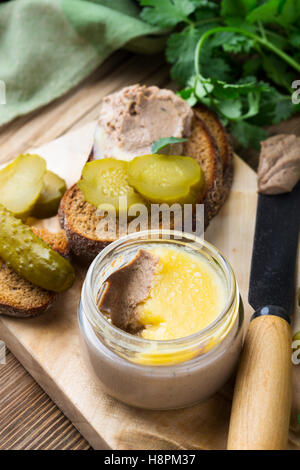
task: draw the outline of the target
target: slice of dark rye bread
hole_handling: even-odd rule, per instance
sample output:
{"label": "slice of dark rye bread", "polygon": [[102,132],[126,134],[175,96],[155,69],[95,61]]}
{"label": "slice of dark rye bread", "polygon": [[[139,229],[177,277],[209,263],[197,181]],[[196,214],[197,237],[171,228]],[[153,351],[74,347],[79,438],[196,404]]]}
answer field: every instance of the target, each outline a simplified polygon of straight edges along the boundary
{"label": "slice of dark rye bread", "polygon": [[215,140],[218,147],[224,170],[231,160],[232,156],[232,148],[230,142],[229,137],[224,128],[222,124],[216,115],[208,108],[202,104],[198,104],[194,109],[194,111],[205,124]]}
{"label": "slice of dark rye bread", "polygon": [[[25,280],[9,267],[0,259],[0,314],[18,317],[30,317],[38,315],[43,312],[52,305],[56,298],[57,294],[38,287]],[[69,257],[70,253],[66,236],[64,231],[62,230],[57,233],[52,233],[45,229],[40,229],[32,227],[33,232],[42,239],[55,250],[65,257]]]}
{"label": "slice of dark rye bread", "polygon": [[223,165],[223,185],[221,195],[219,202],[219,206],[216,213],[224,203],[229,193],[230,189],[232,185],[233,177],[233,150],[230,141],[230,139],[224,127],[216,115],[209,109],[204,105],[197,105],[197,107],[193,109],[196,113],[205,124],[209,131],[213,137],[218,147],[220,155]]}
{"label": "slice of dark rye bread", "polygon": [[[207,226],[212,217],[218,212],[227,197],[232,181],[232,150],[225,130],[216,116],[206,108],[195,112],[191,137],[185,144],[184,153],[196,159],[203,169],[205,176],[205,189],[199,196],[198,203],[205,203],[205,226]],[[97,213],[97,208],[86,202],[80,189],[75,185],[69,188],[62,199],[59,210],[60,223],[66,232],[71,251],[84,260],[91,261],[104,247],[115,239],[113,236],[98,229],[101,218]],[[225,169],[220,153],[226,162]],[[91,154],[89,160],[93,159]]]}

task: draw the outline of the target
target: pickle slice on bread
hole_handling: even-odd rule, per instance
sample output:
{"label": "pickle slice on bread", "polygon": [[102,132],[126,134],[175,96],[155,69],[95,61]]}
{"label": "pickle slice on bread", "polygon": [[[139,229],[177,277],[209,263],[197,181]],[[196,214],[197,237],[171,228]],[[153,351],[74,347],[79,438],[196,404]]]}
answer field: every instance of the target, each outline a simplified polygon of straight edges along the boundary
{"label": "pickle slice on bread", "polygon": [[147,200],[154,203],[166,203],[170,204],[177,203],[195,203],[204,183],[204,177],[203,172],[200,166],[195,160],[190,157],[152,154],[153,155],[146,155],[134,158],[128,165],[128,182]]}
{"label": "pickle slice on bread", "polygon": [[35,204],[31,213],[32,216],[40,219],[44,218],[48,218],[53,216],[57,214],[60,201],[67,188],[65,181],[56,174],[48,170],[44,176],[43,182],[43,186],[39,196]]}
{"label": "pickle slice on bread", "polygon": [[17,217],[23,218],[27,216],[31,211],[39,197],[43,186],[43,181],[46,170],[46,163],[44,159],[37,155],[25,154],[27,155],[20,155],[11,163],[2,169],[0,171],[0,203],[10,211]]}
{"label": "pickle slice on bread", "polygon": [[[111,158],[104,158],[106,159],[96,160],[85,165],[82,172],[82,179],[78,182],[78,186],[84,194],[85,200],[96,207],[108,205],[113,206],[117,213],[121,210],[127,210],[134,204],[144,203],[143,199],[128,182],[128,162]],[[120,207],[120,197],[126,196],[126,207]]]}

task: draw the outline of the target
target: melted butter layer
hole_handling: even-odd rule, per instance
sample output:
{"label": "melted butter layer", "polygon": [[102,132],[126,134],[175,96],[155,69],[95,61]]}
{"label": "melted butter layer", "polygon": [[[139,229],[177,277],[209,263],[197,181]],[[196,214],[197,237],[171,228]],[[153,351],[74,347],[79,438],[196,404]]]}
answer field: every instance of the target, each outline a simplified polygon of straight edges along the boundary
{"label": "melted butter layer", "polygon": [[193,254],[181,249],[162,247],[148,250],[160,258],[151,289],[148,297],[138,308],[139,321],[145,326],[141,333],[142,338],[156,340],[169,340],[187,336],[202,330],[214,321],[224,308],[226,300],[226,290],[224,282],[214,266],[203,256]]}

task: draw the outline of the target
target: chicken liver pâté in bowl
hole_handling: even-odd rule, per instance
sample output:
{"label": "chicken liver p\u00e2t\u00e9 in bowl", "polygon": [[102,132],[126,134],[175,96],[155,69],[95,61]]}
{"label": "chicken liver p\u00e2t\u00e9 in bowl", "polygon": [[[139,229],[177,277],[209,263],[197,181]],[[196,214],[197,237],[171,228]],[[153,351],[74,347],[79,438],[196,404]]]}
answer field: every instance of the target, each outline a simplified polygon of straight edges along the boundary
{"label": "chicken liver p\u00e2t\u00e9 in bowl", "polygon": [[79,311],[79,321],[84,354],[96,377],[108,394],[130,405],[150,409],[172,409],[188,406],[206,399],[218,390],[229,378],[234,370],[240,350],[242,337],[243,311],[238,288],[233,271],[225,258],[214,246],[191,234],[179,233],[172,231],[149,231],[128,235],[111,244],[99,254],[90,267],[83,287]]}

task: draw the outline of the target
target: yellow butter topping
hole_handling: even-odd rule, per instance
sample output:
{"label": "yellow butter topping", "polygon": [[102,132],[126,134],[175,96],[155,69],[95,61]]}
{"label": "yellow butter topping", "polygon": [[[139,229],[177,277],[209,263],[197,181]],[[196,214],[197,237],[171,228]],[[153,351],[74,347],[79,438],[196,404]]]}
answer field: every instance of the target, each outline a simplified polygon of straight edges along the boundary
{"label": "yellow butter topping", "polygon": [[162,247],[148,250],[160,258],[158,266],[148,298],[138,308],[139,319],[145,327],[140,334],[144,339],[159,340],[169,340],[187,336],[202,330],[214,321],[224,308],[226,299],[226,290],[224,282],[217,270],[204,256],[190,253],[183,249]]}

